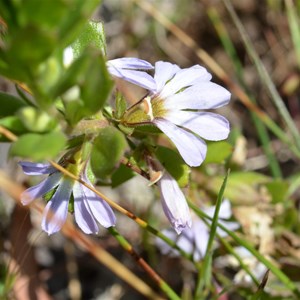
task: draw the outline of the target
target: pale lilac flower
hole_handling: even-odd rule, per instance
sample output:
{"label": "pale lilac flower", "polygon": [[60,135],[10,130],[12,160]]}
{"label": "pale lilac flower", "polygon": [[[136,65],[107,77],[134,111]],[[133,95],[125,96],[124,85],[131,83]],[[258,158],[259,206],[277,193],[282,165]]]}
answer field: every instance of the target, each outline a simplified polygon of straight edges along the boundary
{"label": "pale lilac flower", "polygon": [[162,176],[157,183],[160,191],[161,199],[162,204],[164,212],[174,229],[179,234],[187,227],[191,227],[192,223],[190,212],[186,199],[177,182],[167,171],[164,171]]}
{"label": "pale lilac flower", "polygon": [[146,89],[150,88],[155,88],[155,84],[152,76],[143,71],[153,70],[153,66],[147,61],[141,59],[128,57],[119,58],[107,61],[107,65],[109,73],[113,76],[124,80],[140,86]]}
{"label": "pale lilac flower", "polygon": [[[162,231],[166,236],[175,241],[178,246],[186,252],[192,254],[194,261],[198,261],[202,259],[205,255],[208,242],[209,238],[209,229],[203,221],[195,216],[193,219],[193,223],[191,228],[187,228],[183,230],[179,237],[173,229],[167,229]],[[221,205],[218,222],[228,229],[233,231],[239,228],[239,224],[235,222],[231,222],[225,219],[232,217],[231,206],[229,200],[225,200]],[[172,256],[178,256],[179,254],[177,250],[172,248],[162,240],[158,239],[157,238],[156,243],[163,254],[168,254]],[[211,207],[202,209],[205,213],[211,217],[213,217],[215,209],[215,206]],[[228,236],[221,228],[217,228],[217,233],[222,237]]]}
{"label": "pale lilac flower", "polygon": [[[78,182],[68,178],[49,164],[34,163],[28,162],[19,162],[25,174],[30,175],[36,175],[49,174],[49,176],[36,186],[31,187],[22,193],[21,198],[22,205],[27,205],[37,198],[41,197],[47,193],[55,190],[54,194],[48,202],[43,213],[41,228],[50,235],[60,230],[62,226],[65,222],[67,217],[69,201],[72,196],[74,200],[74,213],[76,222],[81,229],[87,234],[98,233],[99,229],[97,223],[98,222],[103,226],[107,228],[115,225],[116,220],[113,211],[106,202],[93,192]],[[92,185],[84,171],[80,178],[88,184]]]}
{"label": "pale lilac flower", "polygon": [[[212,77],[205,68],[198,65],[184,69],[180,69],[177,65],[160,61],[155,64],[155,74],[152,82],[148,85],[148,81],[141,78],[138,84],[149,89],[149,95],[135,106],[128,110],[124,117],[124,124],[130,126],[141,124],[152,124],[156,126],[170,138],[187,164],[191,166],[199,166],[205,158],[207,148],[206,144],[200,137],[208,140],[217,141],[226,139],[229,133],[229,123],[227,119],[218,114],[202,111],[203,110],[219,108],[227,104],[230,99],[230,93],[223,87],[210,81]],[[143,110],[144,114],[137,112],[137,107]]]}
{"label": "pale lilac flower", "polygon": [[[155,84],[152,76],[145,72],[153,69],[154,67],[148,62],[144,60],[136,58],[130,57],[125,57],[123,58],[119,58],[111,60],[108,60],[106,64],[109,72],[113,76],[119,78],[132,83],[140,86],[146,89],[155,88]],[[72,47],[67,47],[63,53],[63,62],[65,67],[68,68],[74,60],[74,53]]]}

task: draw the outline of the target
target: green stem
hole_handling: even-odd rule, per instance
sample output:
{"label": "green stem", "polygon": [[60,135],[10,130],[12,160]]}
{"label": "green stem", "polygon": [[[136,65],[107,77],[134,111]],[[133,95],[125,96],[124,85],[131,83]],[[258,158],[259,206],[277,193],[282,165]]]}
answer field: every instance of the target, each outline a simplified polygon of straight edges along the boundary
{"label": "green stem", "polygon": [[213,244],[216,234],[217,234],[218,218],[222,202],[223,196],[226,186],[229,173],[229,169],[225,177],[222,185],[218,194],[216,206],[210,230],[210,233],[208,242],[205,256],[203,262],[203,266],[201,270],[198,275],[196,288],[195,293],[195,299],[203,299],[205,293],[203,293],[205,287],[209,287],[211,283],[211,272],[212,262],[213,248]]}
{"label": "green stem", "polygon": [[167,295],[169,299],[174,300],[179,300],[181,299],[169,285],[151,268],[143,258],[138,255],[131,245],[114,227],[109,227],[108,230],[116,239],[119,243],[136,261],[157,284],[163,292]]}
{"label": "green stem", "polygon": [[253,61],[256,68],[261,79],[264,83],[268,90],[272,100],[277,108],[278,112],[281,116],[285,122],[290,131],[291,135],[293,136],[294,142],[298,150],[300,149],[300,135],[298,130],[286,107],[275,86],[269,74],[260,59],[256,52],[252,43],[245,29],[235,11],[230,1],[228,0],[223,0],[223,4],[224,3],[230,15],[242,38],[244,44],[249,55]]}
{"label": "green stem", "polygon": [[[300,299],[300,292],[292,281],[278,268],[270,261],[267,259],[262,255],[250,244],[246,241],[241,238],[237,235],[229,230],[224,226],[222,224],[218,223],[219,228],[220,228],[224,231],[238,244],[242,246],[248,250],[253,256],[267,267],[280,281]],[[208,220],[212,220],[212,218],[207,215],[191,202],[189,200],[189,206],[194,210],[197,215]]]}
{"label": "green stem", "polygon": [[[236,75],[237,73],[238,80],[242,87],[246,90],[246,85],[243,78],[243,67],[239,59],[235,49],[234,45],[231,40],[229,35],[226,30],[225,24],[223,24],[219,15],[217,11],[214,7],[210,7],[207,11],[210,19],[219,37],[221,42],[233,65]],[[269,163],[270,170],[274,178],[281,178],[282,176],[281,170],[278,162],[276,158],[270,145],[270,139],[267,131],[265,126],[256,114],[255,112],[251,112],[251,116],[255,126],[264,151],[268,159]],[[256,104],[255,98],[249,95],[249,99]]]}

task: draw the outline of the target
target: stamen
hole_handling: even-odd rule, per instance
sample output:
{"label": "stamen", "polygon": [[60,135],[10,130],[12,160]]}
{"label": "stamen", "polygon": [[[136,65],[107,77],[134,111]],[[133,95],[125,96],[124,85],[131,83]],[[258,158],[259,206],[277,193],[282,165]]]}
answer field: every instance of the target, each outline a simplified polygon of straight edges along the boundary
{"label": "stamen", "polygon": [[144,98],[142,102],[143,106],[143,109],[146,114],[150,117],[150,121],[153,121],[154,119],[152,107],[151,101],[151,97],[149,96],[148,96]]}
{"label": "stamen", "polygon": [[158,182],[162,177],[163,175],[163,171],[155,171],[150,169],[149,171],[150,179],[150,184],[149,182],[148,186],[151,186]]}

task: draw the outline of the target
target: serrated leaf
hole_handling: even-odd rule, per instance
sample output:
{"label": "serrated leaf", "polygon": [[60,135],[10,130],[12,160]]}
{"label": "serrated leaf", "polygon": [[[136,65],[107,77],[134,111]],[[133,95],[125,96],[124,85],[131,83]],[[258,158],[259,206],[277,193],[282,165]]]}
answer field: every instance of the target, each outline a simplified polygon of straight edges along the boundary
{"label": "serrated leaf", "polygon": [[189,180],[190,169],[184,162],[179,154],[171,149],[161,146],[157,146],[157,149],[155,153],[158,159],[165,168],[170,174],[178,183],[180,187],[184,187],[188,184]]}
{"label": "serrated leaf", "polygon": [[91,155],[91,166],[93,171],[98,178],[104,178],[112,173],[122,157],[127,147],[127,143],[125,137],[120,131],[113,127],[104,127],[100,132],[96,139],[94,140],[94,144]]}
{"label": "serrated leaf", "polygon": [[33,160],[43,160],[53,158],[59,154],[59,153],[64,147],[66,143],[66,138],[63,133],[59,132],[52,132],[47,134],[33,134],[31,133],[22,135],[16,142],[12,144],[12,146],[10,150],[10,154],[14,156],[20,156],[25,158],[29,158]]}

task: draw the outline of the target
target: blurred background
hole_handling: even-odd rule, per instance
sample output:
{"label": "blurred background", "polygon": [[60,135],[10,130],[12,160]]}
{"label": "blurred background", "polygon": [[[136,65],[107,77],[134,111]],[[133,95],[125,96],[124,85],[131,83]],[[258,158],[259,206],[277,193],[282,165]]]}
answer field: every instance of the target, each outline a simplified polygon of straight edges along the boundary
{"label": "blurred background", "polygon": [[[240,234],[286,273],[293,281],[298,282],[300,265],[299,190],[300,181],[299,160],[291,149],[291,145],[285,142],[269,127],[264,114],[282,129],[283,134],[292,139],[290,130],[270,93],[270,83],[260,68],[263,66],[277,91],[296,128],[299,129],[300,115],[299,88],[300,84],[299,69],[300,62],[299,19],[300,2],[273,0],[266,1],[170,0],[153,1],[105,0],[92,19],[104,22],[108,47],[107,51],[108,59],[127,56],[145,59],[153,64],[159,60],[170,61],[183,68],[198,64],[205,66],[213,75],[213,80],[233,92],[230,104],[218,111],[229,119],[232,130],[224,156],[214,161],[213,153],[204,165],[192,172],[194,184],[189,191],[199,205],[213,205],[227,167],[231,168],[231,176],[225,194],[232,204],[234,217],[241,225]],[[98,262],[89,254],[59,233],[49,237],[40,230],[40,215],[17,205],[6,194],[0,193],[1,265],[1,280],[0,291],[4,294],[5,289],[14,290],[16,299],[97,299],[145,299],[141,295]],[[191,299],[196,275],[192,264],[182,259],[161,255],[153,237],[124,216],[118,216],[118,229],[132,244],[140,255],[185,299]],[[168,226],[161,210],[157,195],[144,179],[137,176],[115,189],[100,187],[101,191],[157,228],[162,229]],[[228,288],[222,299],[248,299],[255,286],[238,265],[234,264],[223,246],[218,245],[213,273],[219,273],[218,280]],[[109,234],[103,229],[95,240],[154,289],[158,291],[157,287]],[[8,144],[1,142],[0,169],[28,187],[41,179],[32,180],[22,174],[15,161],[8,161]],[[264,299],[292,299],[289,292],[270,275],[270,286]],[[126,84],[120,83],[129,103],[135,103],[144,92]],[[244,260],[261,281],[266,269],[260,267],[258,262],[250,256]],[[14,94],[14,85],[1,78],[0,90]],[[171,29],[160,20],[160,14],[175,24]],[[38,291],[37,298],[32,294],[18,293],[21,289]],[[236,22],[230,12],[231,7],[235,12],[240,23]],[[244,100],[236,86],[242,90],[250,102]],[[221,152],[225,148],[221,145],[213,151]],[[250,45],[245,43],[245,37],[251,41]],[[178,28],[187,35],[182,37]],[[224,72],[218,72],[220,66]],[[147,11],[149,5],[152,11]]]}

